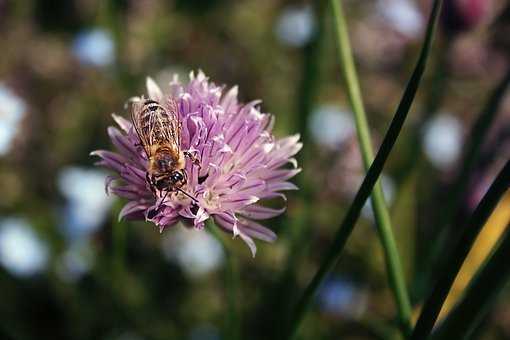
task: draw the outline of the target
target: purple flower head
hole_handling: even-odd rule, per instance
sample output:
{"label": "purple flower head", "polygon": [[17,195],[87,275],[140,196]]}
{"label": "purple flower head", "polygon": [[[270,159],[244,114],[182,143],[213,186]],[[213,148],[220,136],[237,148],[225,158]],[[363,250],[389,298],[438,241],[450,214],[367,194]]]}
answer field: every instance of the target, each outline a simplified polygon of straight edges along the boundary
{"label": "purple flower head", "polygon": [[153,222],[162,231],[180,221],[197,229],[203,229],[207,219],[212,218],[219,227],[235,236],[240,236],[249,247],[254,257],[256,248],[253,238],[273,242],[276,238],[275,233],[255,221],[272,218],[284,212],[285,208],[277,209],[264,206],[260,202],[265,199],[286,199],[282,191],[298,189],[288,180],[301,171],[293,157],[302,147],[298,134],[277,140],[272,134],[273,117],[260,111],[258,105],[261,101],[253,101],[246,104],[238,102],[237,96],[238,88],[234,87],[227,91],[213,83],[200,71],[196,76],[191,72],[188,84],[182,84],[175,75],[167,93],[163,93],[151,78],[147,79],[148,97],[164,106],[171,99],[176,100],[178,119],[182,125],[180,150],[194,154],[199,163],[186,159],[187,182],[181,189],[196,199],[196,202],[179,191],[172,192],[166,196],[158,192],[154,195],[146,179],[148,160],[131,122],[116,115],[112,116],[120,128],[108,127],[108,133],[118,152],[102,150],[91,152],[102,159],[97,163],[113,170],[117,174],[106,178],[106,191],[129,200],[120,213],[119,219],[143,219]]}

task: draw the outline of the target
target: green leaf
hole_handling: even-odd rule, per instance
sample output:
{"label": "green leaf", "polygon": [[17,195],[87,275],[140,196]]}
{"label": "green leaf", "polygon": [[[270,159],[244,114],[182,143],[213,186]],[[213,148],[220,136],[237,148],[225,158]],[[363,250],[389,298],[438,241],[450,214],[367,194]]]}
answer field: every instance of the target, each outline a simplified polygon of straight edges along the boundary
{"label": "green leaf", "polygon": [[510,183],[510,160],[508,160],[476,208],[469,219],[468,224],[464,229],[460,239],[457,243],[451,255],[446,257],[451,260],[438,272],[442,274],[431,294],[425,303],[411,338],[412,340],[424,339],[428,336],[432,329],[453,282],[459,271],[477,236],[504,193],[508,190]]}
{"label": "green leaf", "polygon": [[483,108],[472,127],[468,136],[466,151],[463,156],[460,169],[451,186],[447,189],[448,195],[445,201],[444,212],[441,219],[438,224],[439,235],[433,243],[425,261],[425,267],[422,273],[418,273],[417,282],[420,288],[418,293],[421,297],[421,291],[430,286],[433,268],[444,259],[443,253],[448,245],[448,241],[456,229],[454,225],[448,225],[448,221],[457,220],[458,216],[463,209],[460,205],[461,199],[465,194],[469,183],[470,183],[473,167],[478,159],[479,153],[486,136],[496,117],[510,82],[510,68],[501,81],[492,92]]}
{"label": "green leaf", "polygon": [[508,225],[500,243],[495,247],[496,249],[470,283],[461,300],[448,315],[445,320],[433,334],[433,340],[452,339],[465,339],[469,337],[488,313],[491,309],[505,285],[510,279],[510,267],[508,264],[508,254],[510,254],[510,225]]}

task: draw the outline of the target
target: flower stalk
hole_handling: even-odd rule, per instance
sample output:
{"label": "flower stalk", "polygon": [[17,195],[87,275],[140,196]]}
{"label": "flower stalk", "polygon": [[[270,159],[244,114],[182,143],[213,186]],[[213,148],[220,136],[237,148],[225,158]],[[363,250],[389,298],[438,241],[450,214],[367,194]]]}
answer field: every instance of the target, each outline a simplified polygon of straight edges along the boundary
{"label": "flower stalk", "polygon": [[[116,220],[112,223],[113,225],[112,231],[113,249],[113,255],[114,269],[117,274],[122,276],[124,269],[126,246],[127,230],[125,225]],[[119,275],[118,278],[120,281],[121,277]]]}
{"label": "flower stalk", "polygon": [[[392,229],[390,215],[384,197],[380,182],[376,182],[371,196],[371,200],[378,232],[384,253],[390,286],[396,302],[398,311],[399,321],[404,333],[408,334],[411,329],[411,308],[399,255]],[[368,169],[374,158],[373,154],[371,138],[356,70],[353,58],[348,34],[346,21],[341,2],[333,0],[332,3],[337,39],[339,58],[348,91],[348,95],[354,114],[359,144],[363,162],[365,169]]]}
{"label": "flower stalk", "polygon": [[223,250],[225,253],[226,261],[224,271],[224,285],[226,292],[227,309],[226,328],[227,339],[234,340],[241,339],[240,334],[240,312],[238,303],[239,299],[239,271],[236,259],[231,250],[225,242],[218,228],[212,220],[207,220],[207,228],[216,239],[222,246]]}

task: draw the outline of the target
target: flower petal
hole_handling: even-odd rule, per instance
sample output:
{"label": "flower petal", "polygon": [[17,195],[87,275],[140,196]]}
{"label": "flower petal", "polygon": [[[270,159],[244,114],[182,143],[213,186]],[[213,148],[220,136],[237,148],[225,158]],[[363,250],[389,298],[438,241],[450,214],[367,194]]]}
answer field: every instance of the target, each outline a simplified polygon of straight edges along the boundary
{"label": "flower petal", "polygon": [[121,177],[130,183],[141,187],[146,187],[145,171],[142,170],[128,163],[126,163],[124,167],[120,173]]}
{"label": "flower petal", "polygon": [[213,217],[218,226],[222,227],[224,229],[233,233],[234,237],[240,236],[243,241],[247,244],[252,254],[252,257],[255,257],[257,248],[252,238],[246,234],[242,228],[239,228],[237,219],[232,214],[226,213],[221,213],[223,214],[213,215]]}
{"label": "flower petal", "polygon": [[135,147],[131,142],[128,137],[122,134],[118,129],[113,127],[108,127],[107,132],[112,142],[115,146],[123,155],[127,157],[135,160],[139,158],[139,154]]}
{"label": "flower petal", "polygon": [[132,123],[124,118],[115,114],[112,114],[112,116],[114,120],[122,129],[124,131],[127,133],[129,133],[132,127]]}
{"label": "flower petal", "polygon": [[266,181],[269,182],[284,181],[293,177],[299,173],[300,173],[302,169],[298,168],[299,169],[290,169],[292,170],[284,169],[267,171],[265,175],[261,177]]}
{"label": "flower petal", "polygon": [[277,239],[277,235],[269,229],[258,223],[250,220],[244,219],[238,219],[238,225],[239,229],[243,231],[246,235],[252,237],[268,242],[273,242]]}
{"label": "flower petal", "polygon": [[247,244],[252,254],[252,257],[255,258],[257,250],[256,244],[255,243],[251,237],[250,237],[242,231],[240,229],[239,234],[239,235],[243,241]]}
{"label": "flower petal", "polygon": [[138,219],[140,218],[140,213],[143,218],[143,213],[147,208],[147,206],[137,201],[132,201],[128,203],[127,203],[120,212],[118,218],[119,222],[123,219]]}
{"label": "flower petal", "polygon": [[110,192],[111,185],[114,180],[118,179],[118,176],[112,175],[108,175],[105,179],[105,193],[108,195]]}
{"label": "flower petal", "polygon": [[112,169],[119,173],[124,169],[124,165],[127,161],[125,157],[119,154],[112,152],[104,150],[97,150],[90,153],[91,156],[97,156],[103,159],[95,164],[97,165],[101,165]]}
{"label": "flower petal", "polygon": [[137,187],[130,185],[126,185],[124,186],[111,187],[110,186],[109,191],[117,195],[117,196],[131,200],[135,200],[141,197],[148,197],[148,193],[146,192],[144,193],[140,191]]}
{"label": "flower petal", "polygon": [[151,77],[147,77],[146,82],[147,91],[149,98],[159,102],[163,102],[164,97],[162,92],[160,88],[156,83]]}
{"label": "flower petal", "polygon": [[275,183],[271,183],[267,185],[267,190],[270,191],[279,191],[294,190],[298,190],[299,188],[294,184],[290,182],[277,182]]}
{"label": "flower petal", "polygon": [[229,112],[234,111],[237,107],[238,86],[233,86],[223,97],[221,101],[221,106],[224,108],[225,112]]}
{"label": "flower petal", "polygon": [[260,220],[272,218],[281,214],[287,209],[284,207],[280,209],[275,209],[256,204],[252,204],[245,207],[240,211],[241,214],[249,218]]}

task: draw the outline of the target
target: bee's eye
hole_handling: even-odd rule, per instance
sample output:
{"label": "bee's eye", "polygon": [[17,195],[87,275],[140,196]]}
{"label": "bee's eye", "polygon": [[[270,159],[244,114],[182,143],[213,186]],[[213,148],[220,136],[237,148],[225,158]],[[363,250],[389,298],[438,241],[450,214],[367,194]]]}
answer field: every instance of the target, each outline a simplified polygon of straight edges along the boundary
{"label": "bee's eye", "polygon": [[174,182],[179,182],[183,180],[184,178],[184,177],[181,173],[176,171],[177,172],[172,173],[171,177]]}

